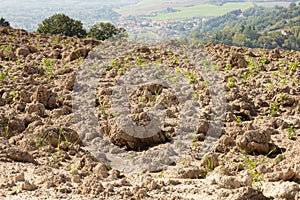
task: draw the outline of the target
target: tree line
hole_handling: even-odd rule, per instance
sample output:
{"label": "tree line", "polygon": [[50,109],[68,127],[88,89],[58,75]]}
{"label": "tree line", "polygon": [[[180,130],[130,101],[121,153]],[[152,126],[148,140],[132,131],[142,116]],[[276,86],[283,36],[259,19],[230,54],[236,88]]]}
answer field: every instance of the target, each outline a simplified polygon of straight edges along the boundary
{"label": "tree line", "polygon": [[205,22],[189,35],[189,41],[200,43],[206,43],[210,41],[229,45],[244,46],[254,48],[267,48],[271,49],[276,48],[281,48],[291,50],[300,50],[300,4],[291,3],[289,7],[287,8],[276,6],[273,8],[256,7],[248,9],[242,12],[241,10],[236,10],[219,17],[211,19]]}
{"label": "tree line", "polygon": [[[68,16],[64,14],[58,13],[60,14],[55,14],[50,17],[43,20],[42,24],[39,24],[38,28],[37,28],[36,32],[44,34],[59,34],[68,36],[73,37],[71,36],[76,36],[80,38],[90,37],[95,38],[101,40],[105,40],[110,38],[115,39],[119,39],[129,37],[125,29],[121,27],[121,28],[116,27],[116,26],[109,22],[101,22],[93,25],[88,31],[83,28],[83,24],[81,21],[73,19]],[[0,27],[7,27],[11,24],[5,19],[1,17],[0,20]]]}

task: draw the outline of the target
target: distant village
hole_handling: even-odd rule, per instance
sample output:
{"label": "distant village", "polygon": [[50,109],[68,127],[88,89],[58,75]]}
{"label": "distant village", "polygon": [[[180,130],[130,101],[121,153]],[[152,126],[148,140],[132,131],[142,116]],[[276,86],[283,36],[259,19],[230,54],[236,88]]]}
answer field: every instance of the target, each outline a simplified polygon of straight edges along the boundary
{"label": "distant village", "polygon": [[142,39],[147,40],[155,40],[174,39],[178,39],[187,33],[199,26],[206,19],[198,17],[200,18],[173,20],[155,20],[144,18],[136,18],[121,20],[117,23],[117,26],[124,27],[131,36],[132,34],[134,40]]}

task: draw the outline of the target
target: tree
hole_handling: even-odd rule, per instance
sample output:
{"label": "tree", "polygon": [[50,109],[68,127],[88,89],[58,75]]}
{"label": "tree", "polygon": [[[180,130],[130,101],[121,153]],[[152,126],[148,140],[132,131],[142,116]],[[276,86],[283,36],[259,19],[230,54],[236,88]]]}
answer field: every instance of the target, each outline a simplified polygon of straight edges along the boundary
{"label": "tree", "polygon": [[50,17],[45,19],[39,26],[37,30],[38,33],[42,33],[47,34],[47,33],[54,34],[60,34],[68,36],[77,36],[80,38],[82,38],[86,36],[86,31],[87,30],[83,29],[82,22],[78,20],[75,20],[69,17],[64,14],[54,14],[54,15]]}
{"label": "tree", "polygon": [[0,19],[0,27],[6,27],[10,26],[10,23],[3,18],[2,16]]}
{"label": "tree", "polygon": [[99,40],[105,40],[110,38],[115,39],[119,39],[128,37],[128,34],[127,34],[125,29],[123,28],[118,28],[116,27],[112,24],[108,22],[106,23],[103,22],[96,24],[91,27],[88,33],[88,36],[91,37],[95,38]]}

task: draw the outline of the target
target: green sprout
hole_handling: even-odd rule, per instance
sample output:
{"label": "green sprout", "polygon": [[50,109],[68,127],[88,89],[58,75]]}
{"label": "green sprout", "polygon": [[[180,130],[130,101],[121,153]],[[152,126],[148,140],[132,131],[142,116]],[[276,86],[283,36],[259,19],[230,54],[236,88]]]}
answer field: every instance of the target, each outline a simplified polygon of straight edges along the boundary
{"label": "green sprout", "polygon": [[228,63],[227,65],[226,63],[225,69],[226,71],[230,71],[232,69],[232,65]]}
{"label": "green sprout", "polygon": [[290,140],[294,140],[296,136],[296,131],[297,129],[292,125],[287,129],[287,133],[288,137]]}
{"label": "green sprout", "polygon": [[236,118],[235,122],[236,126],[241,126],[242,124],[242,117],[240,116],[236,116]]}
{"label": "green sprout", "polygon": [[228,78],[228,82],[227,82],[226,86],[230,88],[235,87],[235,81],[233,77],[229,77],[231,78]]}

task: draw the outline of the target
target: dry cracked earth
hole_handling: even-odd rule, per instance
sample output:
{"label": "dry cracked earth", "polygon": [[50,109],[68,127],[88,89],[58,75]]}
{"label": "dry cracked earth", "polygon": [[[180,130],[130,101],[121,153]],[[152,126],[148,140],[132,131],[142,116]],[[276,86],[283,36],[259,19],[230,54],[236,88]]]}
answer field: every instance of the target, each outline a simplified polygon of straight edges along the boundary
{"label": "dry cracked earth", "polygon": [[[44,35],[8,28],[0,28],[0,199],[229,199],[233,200],[260,199],[300,199],[300,52],[294,51],[255,49],[212,44],[187,46],[174,41],[147,44],[122,41],[101,41],[56,35]],[[192,137],[185,138],[184,150],[176,151],[183,134],[188,132]],[[148,81],[165,74],[168,85],[163,81]],[[115,156],[128,161],[131,165],[117,161],[113,161]],[[137,87],[131,88],[131,84],[136,84],[141,77],[149,79],[140,81]],[[209,68],[210,72],[205,75],[202,70]],[[92,88],[93,94],[89,96],[87,91]],[[152,116],[162,114],[159,120]],[[122,88],[122,82],[126,87],[125,94]],[[141,137],[140,133],[145,133],[147,137]]]}

